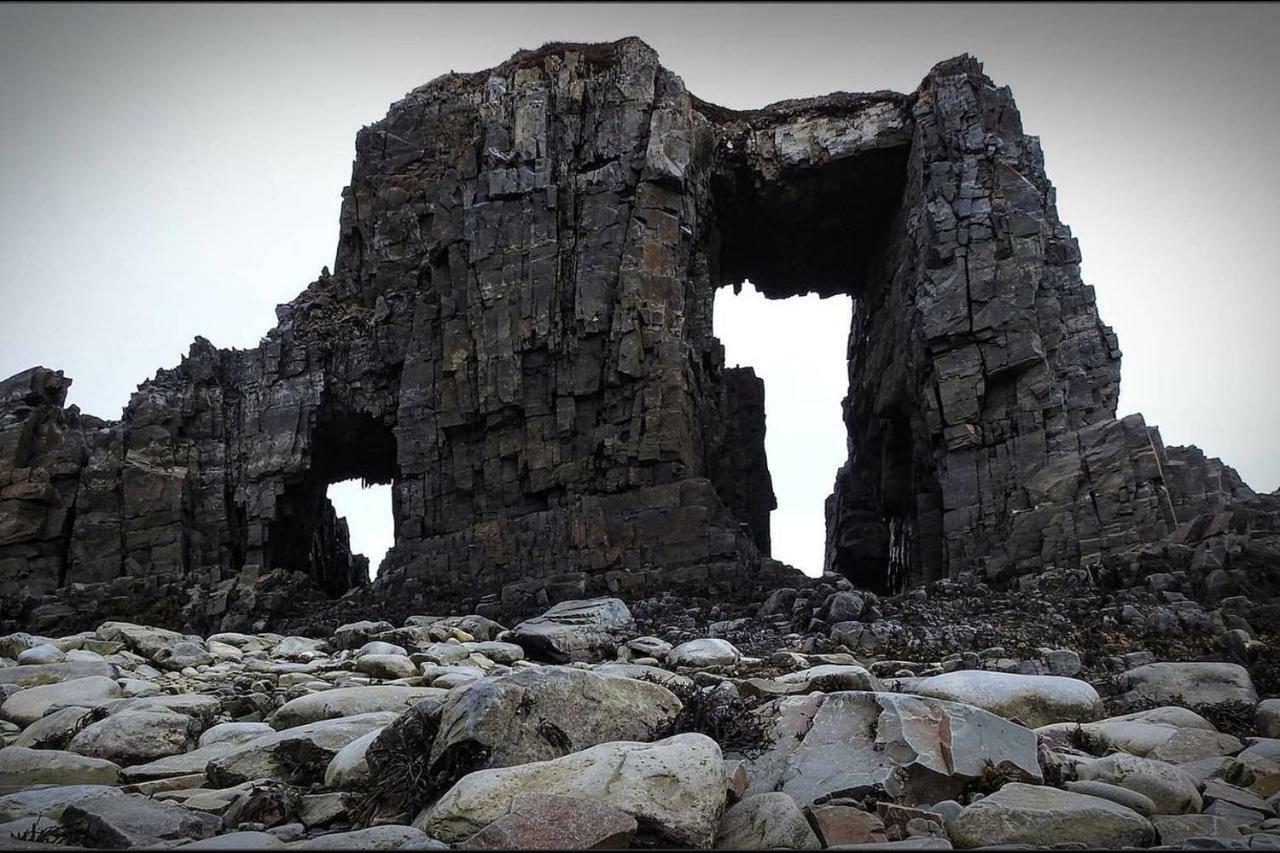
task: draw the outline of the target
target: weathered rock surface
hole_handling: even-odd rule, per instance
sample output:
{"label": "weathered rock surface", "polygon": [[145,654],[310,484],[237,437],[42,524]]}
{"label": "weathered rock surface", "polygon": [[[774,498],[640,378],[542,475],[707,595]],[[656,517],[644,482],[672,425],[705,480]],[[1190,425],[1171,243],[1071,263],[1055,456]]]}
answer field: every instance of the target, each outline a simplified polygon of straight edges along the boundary
{"label": "weathered rock surface", "polygon": [[741,654],[731,643],[719,638],[702,638],[689,641],[673,648],[667,655],[667,663],[677,667],[682,666],[693,667],[732,666],[739,661]]}
{"label": "weathered rock surface", "polygon": [[629,678],[613,678],[573,668],[557,666],[517,671],[485,679],[452,693],[442,707],[439,731],[431,749],[431,764],[457,763],[459,755],[482,751],[487,757],[483,766],[500,767],[548,760],[610,741],[653,741],[680,709],[682,703],[665,687]]}
{"label": "weathered rock surface", "polygon": [[12,792],[43,784],[62,785],[108,785],[116,782],[120,774],[119,766],[107,760],[83,756],[62,750],[42,749],[37,750],[24,747],[10,746],[0,750],[0,791]]}
{"label": "weathered rock surface", "polygon": [[100,676],[91,676],[27,688],[8,697],[0,707],[0,718],[24,725],[32,723],[44,716],[49,710],[59,705],[74,705],[89,707],[120,696],[120,687],[113,679]]}
{"label": "weathered rock surface", "polygon": [[1199,813],[1203,804],[1194,780],[1185,772],[1173,765],[1160,761],[1118,753],[1084,764],[1077,769],[1080,780],[1106,782],[1139,792],[1152,800],[1160,814]]}
{"label": "weathered rock surface", "polygon": [[1100,848],[1128,846],[1146,847],[1155,841],[1155,831],[1148,820],[1133,810],[1107,800],[1044,786],[1011,783],[962,811],[950,828],[950,836],[958,847],[1006,844],[1050,845],[1073,842]]}
{"label": "weathered rock surface", "polygon": [[384,729],[380,728],[364,734],[347,744],[335,754],[325,769],[324,784],[329,788],[348,790],[363,788],[370,779],[370,770],[366,757],[366,752]]}
{"label": "weathered rock surface", "polygon": [[713,740],[701,735],[685,734],[651,744],[620,742],[603,744],[553,760],[476,772],[464,777],[414,823],[431,836],[447,842],[462,841],[507,814],[516,795],[528,791],[552,791],[563,796],[600,799],[637,819],[640,832],[681,846],[711,847],[725,806],[724,770],[720,750]]}
{"label": "weathered rock surface", "polygon": [[398,716],[392,712],[375,712],[302,725],[257,738],[240,745],[234,751],[210,760],[207,770],[210,779],[216,786],[227,787],[255,779],[268,778],[286,782],[302,782],[310,778],[322,779],[329,763],[344,746],[363,735],[387,725]]}
{"label": "weathered rock surface", "polygon": [[1127,690],[1129,699],[1172,704],[1177,703],[1189,707],[1235,702],[1256,706],[1258,702],[1258,695],[1248,671],[1237,663],[1163,662],[1145,665],[1125,672],[1120,679]]}
{"label": "weathered rock surface", "polygon": [[193,718],[172,712],[126,711],[90,724],[72,738],[67,747],[68,751],[88,756],[109,760],[121,766],[140,764],[185,752],[194,745],[197,725]]}
{"label": "weathered rock surface", "polygon": [[614,597],[582,601],[567,601],[559,603],[538,617],[523,621],[513,629],[512,639],[532,656],[541,657],[559,663],[578,661],[589,662],[612,657],[617,645],[633,622],[631,614],[624,602]]}
{"label": "weathered rock surface", "polygon": [[1063,721],[1084,722],[1098,719],[1103,713],[1102,701],[1096,689],[1083,680],[1067,678],[969,670],[935,676],[912,683],[910,690],[914,694],[949,700],[979,707],[1008,719],[1018,719],[1024,726],[1035,727]]}
{"label": "weathered rock surface", "polygon": [[794,715],[779,715],[774,725],[774,748],[748,764],[753,790],[777,788],[803,805],[836,796],[863,796],[877,791],[896,801],[906,803],[931,803],[954,797],[986,772],[988,764],[1007,778],[1041,781],[1034,733],[983,710],[958,703],[899,694],[848,691],[788,703]]}
{"label": "weathered rock surface", "polygon": [[[416,843],[425,839],[424,833],[410,826],[392,825],[383,825],[347,832],[332,833],[297,843],[290,849],[307,850],[348,850],[357,849],[386,850],[399,849]],[[434,849],[434,844],[424,849]]]}
{"label": "weathered rock surface", "polygon": [[24,817],[38,816],[57,820],[68,805],[103,796],[122,796],[120,789],[107,785],[91,784],[38,787],[33,783],[32,789],[0,796],[0,822],[6,822]]}
{"label": "weathered rock surface", "polygon": [[60,820],[65,827],[94,847],[113,848],[168,846],[162,843],[203,839],[214,835],[222,825],[218,818],[156,801],[140,795],[126,795],[118,797],[102,797],[85,800],[66,806]]}
{"label": "weathered rock surface", "polygon": [[448,691],[437,688],[381,685],[330,689],[290,700],[273,713],[268,722],[277,730],[283,730],[323,720],[341,718],[382,711],[401,712],[426,698],[442,700]]}
{"label": "weathered rock surface", "polygon": [[822,846],[801,809],[789,795],[779,792],[752,795],[726,809],[715,843],[716,849],[743,850],[793,849],[798,850],[819,850]]}

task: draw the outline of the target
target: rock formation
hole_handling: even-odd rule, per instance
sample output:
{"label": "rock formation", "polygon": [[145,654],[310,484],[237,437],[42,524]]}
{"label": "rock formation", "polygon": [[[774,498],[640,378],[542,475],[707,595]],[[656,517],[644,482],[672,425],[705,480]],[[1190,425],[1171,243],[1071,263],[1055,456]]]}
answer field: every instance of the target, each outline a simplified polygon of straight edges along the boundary
{"label": "rock formation", "polygon": [[116,423],[63,406],[69,378],[39,367],[0,383],[0,624],[11,627],[95,624],[113,616],[210,630],[243,628],[311,595],[339,596],[370,581],[324,493],[330,483],[355,477],[392,485],[396,540],[368,600],[424,612],[525,611],[544,602],[610,592],[630,596],[689,587],[710,595],[780,585],[787,568],[768,559],[772,491],[763,447],[763,385],[749,369],[728,369],[711,323],[714,290],[749,279],[768,296],[849,294],[854,300],[844,412],[849,452],[827,504],[826,570],[882,592],[976,571],[993,584],[1052,569],[1137,567],[1204,515],[1199,534],[1251,493],[1232,470],[1192,449],[1167,448],[1139,415],[1116,419],[1120,350],[1080,275],[1078,245],[1058,218],[1037,139],[1024,134],[1010,90],[993,84],[967,55],[934,66],[914,93],[833,94],[736,112],[698,100],[637,38],[601,45],[550,45],[478,74],[448,74],[411,92],[358,134],[351,185],[344,191],[336,263],[277,313],[279,322],[253,350],[220,350],[199,337],[181,363],[142,384]]}

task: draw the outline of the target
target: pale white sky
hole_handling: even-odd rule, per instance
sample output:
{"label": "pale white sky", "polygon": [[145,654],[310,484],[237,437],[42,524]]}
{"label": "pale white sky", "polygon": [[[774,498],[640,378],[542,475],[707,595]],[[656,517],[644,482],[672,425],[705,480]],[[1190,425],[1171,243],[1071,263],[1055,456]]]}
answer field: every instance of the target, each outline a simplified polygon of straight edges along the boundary
{"label": "pale white sky", "polygon": [[[980,57],[997,83],[1012,86],[1028,132],[1040,135],[1062,215],[1082,243],[1084,273],[1124,350],[1121,414],[1141,410],[1170,444],[1195,443],[1234,466],[1259,491],[1280,487],[1280,386],[1277,382],[1280,248],[1280,184],[1272,153],[1280,131],[1279,5],[814,5],[792,4],[628,5],[0,5],[0,377],[42,363],[75,378],[69,400],[96,415],[115,418],[138,382],[179,360],[197,333],[224,347],[251,347],[274,322],[274,305],[289,300],[334,258],[341,187],[349,180],[355,130],[382,117],[391,101],[443,72],[479,70],[549,40],[603,41],[638,34],[701,98],[738,109],[835,90],[913,90],[933,63],[965,51]],[[768,381],[794,367],[775,366],[769,351],[843,354],[847,324],[819,334],[810,317],[788,332],[785,317],[804,311],[795,300],[770,304],[769,336],[748,309],[726,311],[721,296],[717,328],[733,361],[751,364],[767,379],[768,450],[780,506],[775,516],[775,553],[808,569],[821,548],[821,507],[834,473],[826,437],[809,442],[799,431],[805,424],[838,426],[844,368],[818,410],[787,427],[786,389]],[[356,545],[376,561],[390,534],[363,534],[391,510],[384,504],[350,510]]]}

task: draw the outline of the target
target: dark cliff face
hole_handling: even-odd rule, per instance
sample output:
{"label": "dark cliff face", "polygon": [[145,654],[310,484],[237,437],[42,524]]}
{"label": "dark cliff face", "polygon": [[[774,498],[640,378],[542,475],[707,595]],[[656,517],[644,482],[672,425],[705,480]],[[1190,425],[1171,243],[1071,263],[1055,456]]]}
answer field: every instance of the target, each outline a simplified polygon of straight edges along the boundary
{"label": "dark cliff face", "polygon": [[368,580],[324,494],[329,483],[354,477],[392,485],[396,541],[370,597],[430,611],[496,601],[509,608],[593,591],[632,594],[685,586],[730,594],[777,578],[767,555],[772,494],[763,445],[763,391],[753,374],[727,370],[711,324],[714,289],[748,278],[772,298],[810,292],[854,297],[845,416],[850,452],[829,500],[826,567],[873,589],[890,589],[974,569],[996,578],[1117,558],[1169,536],[1178,524],[1247,488],[1189,454],[1171,479],[1168,453],[1138,415],[1115,420],[1120,352],[1079,275],[1079,250],[1057,214],[1036,138],[1023,135],[1014,101],[967,56],[937,65],[914,93],[837,94],[738,113],[698,101],[639,39],[604,45],[552,45],[475,75],[448,75],[415,90],[358,135],[334,267],[278,312],[279,323],[255,350],[218,350],[199,338],[181,364],[142,384],[117,424],[63,408],[67,379],[39,368],[0,385],[0,584],[5,624],[89,620],[151,608],[156,621],[232,629],[304,601],[301,589],[336,596]]}

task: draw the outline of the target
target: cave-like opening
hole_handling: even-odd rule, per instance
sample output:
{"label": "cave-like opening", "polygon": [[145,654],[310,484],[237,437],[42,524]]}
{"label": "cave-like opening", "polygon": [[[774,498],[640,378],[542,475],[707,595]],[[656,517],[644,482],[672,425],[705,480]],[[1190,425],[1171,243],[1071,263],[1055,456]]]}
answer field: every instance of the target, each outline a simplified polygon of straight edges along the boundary
{"label": "cave-like opening", "polygon": [[396,444],[392,428],[369,414],[330,410],[320,412],[312,429],[306,469],[287,479],[284,493],[276,497],[275,517],[268,530],[266,553],[268,566],[303,572],[313,579],[328,595],[336,597],[354,587],[369,583],[369,556],[354,552],[348,520],[340,516],[330,498],[330,486],[354,480],[362,484],[391,485],[396,472]]}

